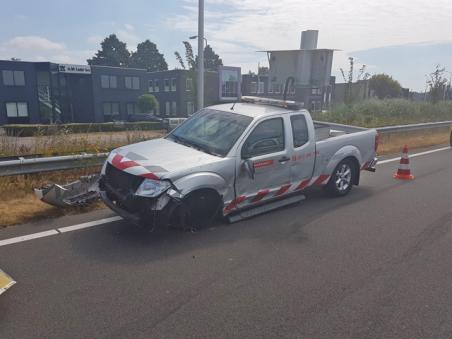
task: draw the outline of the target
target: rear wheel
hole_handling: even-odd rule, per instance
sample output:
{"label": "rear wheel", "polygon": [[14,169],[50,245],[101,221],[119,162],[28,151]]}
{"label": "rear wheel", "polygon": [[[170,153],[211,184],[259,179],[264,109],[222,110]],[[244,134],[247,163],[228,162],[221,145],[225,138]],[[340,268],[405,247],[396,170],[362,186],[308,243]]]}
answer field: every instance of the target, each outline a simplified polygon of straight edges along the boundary
{"label": "rear wheel", "polygon": [[351,190],[357,174],[355,164],[349,159],[345,159],[339,163],[335,169],[326,187],[326,191],[332,196],[338,197],[347,195]]}

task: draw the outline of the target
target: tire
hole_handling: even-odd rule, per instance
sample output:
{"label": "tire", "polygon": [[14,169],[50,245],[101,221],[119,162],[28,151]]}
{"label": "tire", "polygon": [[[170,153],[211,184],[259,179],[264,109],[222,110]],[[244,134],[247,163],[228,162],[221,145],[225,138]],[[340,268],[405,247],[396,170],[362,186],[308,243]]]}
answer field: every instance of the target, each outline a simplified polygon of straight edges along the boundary
{"label": "tire", "polygon": [[356,170],[356,166],[354,162],[350,159],[344,159],[338,164],[334,170],[332,175],[328,183],[325,188],[327,192],[330,196],[337,197],[341,197],[347,195],[351,190],[356,179],[357,174]]}
{"label": "tire", "polygon": [[216,192],[208,190],[199,190],[201,191],[196,191],[190,194],[184,199],[181,212],[183,213],[180,220],[181,220],[184,228],[194,230],[208,227],[216,217],[220,208],[220,198]]}

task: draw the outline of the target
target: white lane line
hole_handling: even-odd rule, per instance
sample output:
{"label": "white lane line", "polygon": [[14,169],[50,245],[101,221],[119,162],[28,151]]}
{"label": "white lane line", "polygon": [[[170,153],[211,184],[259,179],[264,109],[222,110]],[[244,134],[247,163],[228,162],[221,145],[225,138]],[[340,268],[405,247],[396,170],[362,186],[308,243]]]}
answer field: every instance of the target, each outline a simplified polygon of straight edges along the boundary
{"label": "white lane line", "polygon": [[[412,154],[408,156],[411,158],[417,157],[421,156],[438,152],[452,149],[452,147],[448,146],[443,148],[431,150],[423,152]],[[378,165],[380,165],[393,162],[400,161],[401,158],[399,157],[390,159],[383,160],[378,162]]]}
{"label": "white lane line", "polygon": [[58,231],[62,233],[64,233],[82,229],[96,226],[111,222],[117,221],[123,219],[119,216],[114,216],[116,217],[112,217],[98,220],[84,223],[76,225],[59,228],[55,229]]}
{"label": "white lane line", "polygon": [[12,244],[31,240],[50,236],[57,235],[59,234],[56,230],[52,229],[52,230],[45,231],[26,235],[13,238],[6,239],[4,240],[0,240],[0,247],[3,246]]}

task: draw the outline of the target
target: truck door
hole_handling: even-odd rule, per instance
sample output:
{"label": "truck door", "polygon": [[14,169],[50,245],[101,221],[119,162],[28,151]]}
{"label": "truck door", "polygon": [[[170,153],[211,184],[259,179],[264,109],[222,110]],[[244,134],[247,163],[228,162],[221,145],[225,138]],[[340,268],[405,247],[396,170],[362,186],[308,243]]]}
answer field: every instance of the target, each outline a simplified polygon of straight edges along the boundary
{"label": "truck door", "polygon": [[[290,186],[290,159],[291,155],[288,146],[287,137],[290,132],[288,125],[282,117],[276,117],[261,121],[256,126],[244,141],[240,148],[241,156],[237,163],[236,194],[236,201],[240,201],[240,205],[235,207],[241,208],[253,204],[270,199],[281,194],[282,190],[285,186]],[[245,168],[247,163],[254,167],[254,178],[250,175],[250,171]]]}
{"label": "truck door", "polygon": [[310,180],[311,181],[315,164],[316,155],[315,148],[315,138],[313,129],[309,129],[305,114],[298,114],[290,115],[291,131],[293,142],[293,151],[290,165],[291,179],[294,185],[290,190],[298,191],[303,189],[310,185]]}

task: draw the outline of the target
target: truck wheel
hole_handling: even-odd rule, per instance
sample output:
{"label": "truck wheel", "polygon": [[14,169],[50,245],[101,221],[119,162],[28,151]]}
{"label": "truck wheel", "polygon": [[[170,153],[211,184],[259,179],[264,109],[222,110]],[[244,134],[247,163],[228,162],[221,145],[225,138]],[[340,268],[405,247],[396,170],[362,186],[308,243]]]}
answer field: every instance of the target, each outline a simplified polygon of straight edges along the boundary
{"label": "truck wheel", "polygon": [[190,194],[184,199],[183,206],[183,215],[181,219],[184,227],[192,230],[194,229],[207,228],[214,219],[220,209],[220,202],[221,200],[217,193],[209,190],[199,190],[201,191],[196,191]]}
{"label": "truck wheel", "polygon": [[333,172],[333,174],[325,188],[329,195],[336,197],[344,196],[348,194],[352,188],[356,175],[356,169],[355,165],[352,161],[348,159],[343,159],[337,166]]}

